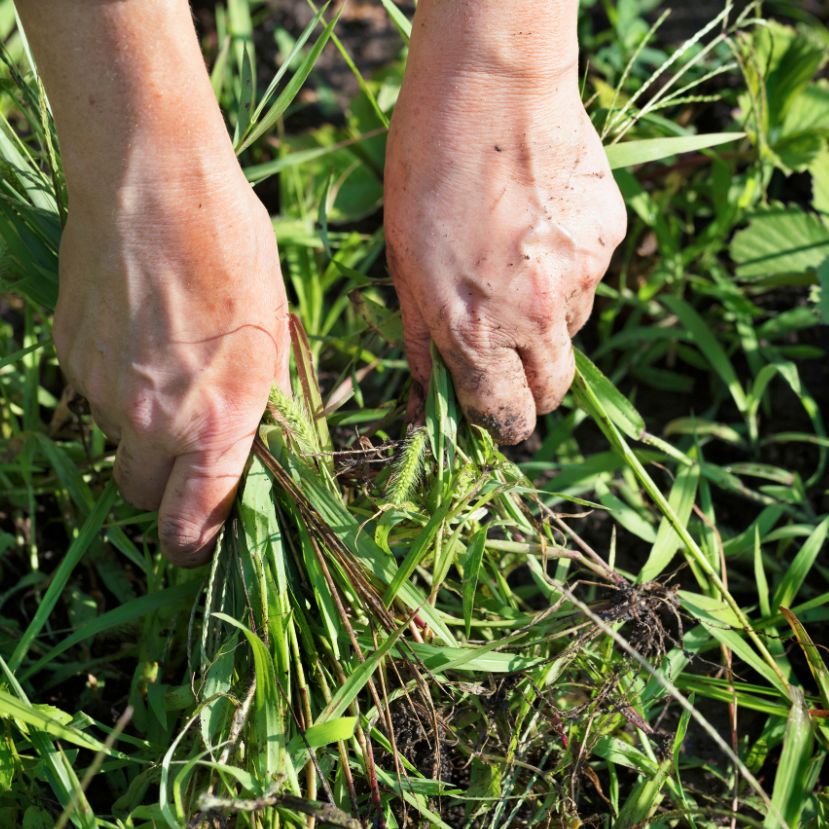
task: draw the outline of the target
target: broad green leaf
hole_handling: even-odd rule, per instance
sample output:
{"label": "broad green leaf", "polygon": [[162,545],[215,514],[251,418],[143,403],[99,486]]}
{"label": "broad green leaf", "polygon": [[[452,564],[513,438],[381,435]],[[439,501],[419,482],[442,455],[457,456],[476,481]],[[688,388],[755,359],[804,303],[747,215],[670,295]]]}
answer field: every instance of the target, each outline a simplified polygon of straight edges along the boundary
{"label": "broad green leaf", "polygon": [[829,257],[829,228],[818,216],[806,212],[799,207],[775,204],[754,213],[747,228],[735,234],[730,250],[732,259],[737,263],[737,276],[746,279],[813,272]]}
{"label": "broad green leaf", "polygon": [[812,205],[815,210],[825,214],[829,214],[829,142],[827,142],[820,153],[814,160],[810,168],[812,180]]}
{"label": "broad green leaf", "polygon": [[770,124],[772,128],[785,123],[786,117],[810,83],[822,65],[826,63],[827,44],[820,32],[815,32],[811,27],[801,26],[795,30],[772,22],[765,32],[757,34],[759,38],[768,37],[773,41],[772,54],[774,62],[766,79],[766,93]]}
{"label": "broad green leaf", "polygon": [[773,150],[787,170],[804,171],[808,166],[817,163],[826,146],[826,139],[829,135],[829,86],[824,82],[818,82],[807,87],[793,99],[780,130],[776,132]]}

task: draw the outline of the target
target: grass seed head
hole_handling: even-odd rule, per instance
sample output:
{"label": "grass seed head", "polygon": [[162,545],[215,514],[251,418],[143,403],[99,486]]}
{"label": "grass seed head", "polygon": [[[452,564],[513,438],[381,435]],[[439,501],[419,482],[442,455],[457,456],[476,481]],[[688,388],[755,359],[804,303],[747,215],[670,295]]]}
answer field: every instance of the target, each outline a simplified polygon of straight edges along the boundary
{"label": "grass seed head", "polygon": [[411,432],[406,441],[400,458],[395,467],[391,477],[387,495],[388,502],[394,506],[401,507],[411,500],[421,476],[423,469],[427,444],[427,431],[425,427],[420,427]]}
{"label": "grass seed head", "polygon": [[298,449],[304,454],[312,454],[319,451],[316,435],[308,415],[299,401],[292,398],[274,386],[271,390],[269,398],[268,411],[274,421],[282,426],[296,444]]}

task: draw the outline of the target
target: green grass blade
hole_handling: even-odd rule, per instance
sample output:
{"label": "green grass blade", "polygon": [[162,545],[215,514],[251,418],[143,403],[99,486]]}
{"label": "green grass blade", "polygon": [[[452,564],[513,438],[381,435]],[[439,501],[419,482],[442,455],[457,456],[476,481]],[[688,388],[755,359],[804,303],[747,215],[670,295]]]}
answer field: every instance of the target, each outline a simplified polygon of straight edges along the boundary
{"label": "green grass blade", "polygon": [[[808,781],[808,768],[810,764],[814,733],[807,706],[800,688],[793,688],[791,696],[793,701],[787,722],[782,751],[777,767],[772,794],[772,803],[791,827],[798,826],[801,813],[805,804]],[[763,823],[764,829],[777,829],[782,823],[771,813]]]}
{"label": "green grass blade", "polygon": [[783,577],[774,594],[772,608],[790,607],[824,547],[829,529],[829,518],[825,518],[815,529],[803,545],[785,572]]}
{"label": "green grass blade", "polygon": [[[674,556],[682,545],[682,541],[667,518],[662,517],[655,541],[649,555],[638,576],[638,582],[643,583],[654,580],[668,567]],[[677,518],[682,524],[687,526],[695,501],[700,478],[700,469],[695,466],[682,466],[677,473],[676,479],[668,499],[669,506],[675,511]]]}
{"label": "green grass blade", "polygon": [[402,11],[399,9],[393,0],[379,0],[386,10],[391,20],[407,44],[408,44],[411,36],[412,24]]}
{"label": "green grass blade", "polygon": [[734,367],[725,350],[704,319],[688,303],[676,296],[666,296],[662,298],[663,304],[679,318],[691,340],[700,350],[727,387],[739,411],[744,414],[748,412],[749,405],[747,396],[737,377]]}
{"label": "green grass blade", "polygon": [[8,661],[9,667],[13,672],[20,667],[29,649],[48,619],[55,606],[66,587],[70,575],[97,535],[115,500],[117,493],[114,482],[110,482],[102,493],[95,507],[90,514],[53,575],[49,586],[32,620],[20,639]]}
{"label": "green grass blade", "polygon": [[741,635],[744,625],[723,601],[699,594],[682,590],[679,594],[682,606],[704,625],[708,632],[778,690],[784,698],[788,696],[789,684],[774,671],[770,669],[769,665],[750,648]]}
{"label": "green grass blade", "polygon": [[270,130],[287,110],[301,89],[314,67],[323,49],[328,42],[339,19],[339,12],[325,28],[288,83],[270,107],[267,112],[240,142],[236,149],[237,154],[241,154]]}
{"label": "green grass blade", "polygon": [[315,720],[314,726],[318,727],[341,718],[355,700],[360,692],[366,685],[380,665],[383,659],[393,647],[408,626],[403,625],[396,631],[388,635],[378,648],[350,674]]}
{"label": "green grass blade", "polygon": [[475,594],[477,588],[483,555],[486,546],[487,530],[483,528],[474,534],[463,557],[463,608],[465,632],[467,638],[470,637]]}
{"label": "green grass blade", "polygon": [[649,139],[644,139],[614,144],[605,147],[611,169],[620,169],[669,158],[679,154],[698,151],[738,140],[743,137],[743,133],[735,132],[733,133],[718,133]]}
{"label": "green grass blade", "polygon": [[802,624],[794,613],[787,608],[781,608],[781,613],[791,626],[807,660],[808,665],[817,685],[824,710],[829,710],[829,670],[821,656],[820,651]]}
{"label": "green grass blade", "polygon": [[626,436],[634,440],[640,440],[645,430],[645,423],[643,419],[626,397],[620,393],[612,383],[585,354],[576,349],[575,355],[577,368],[579,372],[590,385],[603,407],[614,423]]}
{"label": "green grass blade", "polygon": [[283,710],[284,706],[278,690],[274,662],[268,649],[260,638],[239,621],[222,612],[214,612],[213,616],[242,631],[252,649],[256,675],[255,714],[258,742],[264,753],[264,765],[263,770],[268,780],[287,773],[287,782],[294,793],[299,794],[299,786],[292,764],[283,762],[287,758],[286,747],[286,727],[287,719]]}
{"label": "green grass blade", "polygon": [[22,681],[26,681],[66,651],[78,644],[103,633],[131,623],[162,608],[178,605],[194,597],[200,586],[199,582],[192,581],[181,585],[145,595],[112,609],[80,627],[24,670],[20,677]]}
{"label": "green grass blade", "polygon": [[32,727],[48,735],[95,752],[109,752],[102,742],[67,724],[71,719],[71,715],[60,712],[60,720],[34,705],[24,702],[0,688],[0,717],[10,718],[19,725],[23,723],[23,730],[28,732],[28,727]]}

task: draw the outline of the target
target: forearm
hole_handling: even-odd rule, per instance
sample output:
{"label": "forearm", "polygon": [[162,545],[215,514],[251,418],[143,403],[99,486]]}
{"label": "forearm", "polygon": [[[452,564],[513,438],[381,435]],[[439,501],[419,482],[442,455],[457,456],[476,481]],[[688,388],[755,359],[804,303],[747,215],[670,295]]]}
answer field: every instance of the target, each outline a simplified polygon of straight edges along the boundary
{"label": "forearm", "polygon": [[149,173],[155,169],[160,184],[173,170],[204,178],[234,156],[199,49],[187,0],[17,0],[18,8],[48,93],[58,129],[64,166],[71,191],[81,192],[91,183],[107,182],[117,186],[139,184],[131,179],[139,175],[146,186]]}

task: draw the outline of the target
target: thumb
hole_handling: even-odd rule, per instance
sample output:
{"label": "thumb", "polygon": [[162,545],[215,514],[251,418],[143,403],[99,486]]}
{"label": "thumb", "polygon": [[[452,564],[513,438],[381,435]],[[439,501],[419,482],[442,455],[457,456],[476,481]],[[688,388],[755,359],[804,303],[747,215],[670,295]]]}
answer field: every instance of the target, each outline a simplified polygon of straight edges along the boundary
{"label": "thumb", "polygon": [[248,458],[254,435],[250,433],[224,450],[197,451],[181,455],[176,458],[169,477],[159,511],[158,529],[162,552],[171,562],[182,567],[198,567],[210,558],[215,540],[231,508],[238,484]]}

